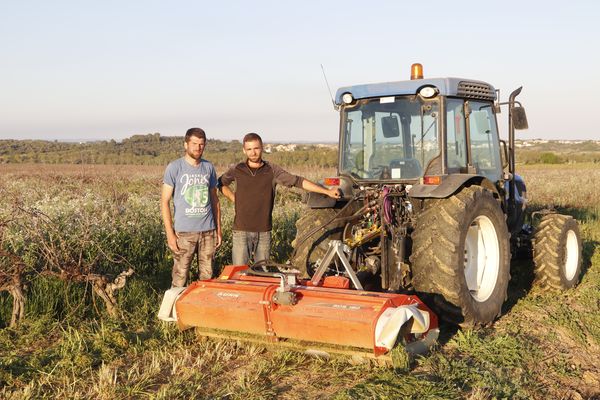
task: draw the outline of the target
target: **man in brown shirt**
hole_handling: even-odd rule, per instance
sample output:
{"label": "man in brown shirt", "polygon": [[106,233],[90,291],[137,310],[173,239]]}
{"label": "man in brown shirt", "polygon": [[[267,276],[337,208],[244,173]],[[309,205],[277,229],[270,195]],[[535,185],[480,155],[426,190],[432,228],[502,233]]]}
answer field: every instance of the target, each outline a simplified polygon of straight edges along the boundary
{"label": "man in brown shirt", "polygon": [[[327,189],[302,177],[291,174],[276,165],[262,159],[263,144],[260,136],[255,133],[249,133],[243,137],[243,150],[248,160],[231,168],[218,179],[223,194],[235,204],[235,213],[233,229],[233,265],[247,265],[251,257],[254,262],[269,259],[270,255],[271,232],[272,226],[272,215],[277,183],[288,187],[295,186],[305,190],[324,194],[334,198],[339,198],[341,193],[335,188]],[[234,180],[236,184],[236,193],[232,191],[229,186]]]}

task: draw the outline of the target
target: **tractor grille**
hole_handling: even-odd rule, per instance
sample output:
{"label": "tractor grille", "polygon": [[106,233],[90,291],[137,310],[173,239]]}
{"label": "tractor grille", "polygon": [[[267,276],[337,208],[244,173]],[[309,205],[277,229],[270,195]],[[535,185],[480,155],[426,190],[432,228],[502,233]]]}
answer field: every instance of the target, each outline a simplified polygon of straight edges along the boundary
{"label": "tractor grille", "polygon": [[496,96],[494,89],[489,85],[477,82],[462,81],[458,83],[457,94],[462,97],[468,98],[488,100],[495,100]]}

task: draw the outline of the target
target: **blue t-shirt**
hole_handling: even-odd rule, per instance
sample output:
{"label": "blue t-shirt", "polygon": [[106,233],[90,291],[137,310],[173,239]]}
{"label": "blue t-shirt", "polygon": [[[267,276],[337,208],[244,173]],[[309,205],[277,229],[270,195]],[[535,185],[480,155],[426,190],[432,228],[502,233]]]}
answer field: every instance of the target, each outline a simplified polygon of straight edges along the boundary
{"label": "blue t-shirt", "polygon": [[186,162],[184,157],[170,163],[166,168],[163,180],[164,183],[174,188],[173,196],[174,210],[174,228],[176,232],[201,232],[216,229],[214,218],[211,205],[210,189],[216,187],[217,181],[215,170],[213,164],[203,159],[198,166],[193,166]]}

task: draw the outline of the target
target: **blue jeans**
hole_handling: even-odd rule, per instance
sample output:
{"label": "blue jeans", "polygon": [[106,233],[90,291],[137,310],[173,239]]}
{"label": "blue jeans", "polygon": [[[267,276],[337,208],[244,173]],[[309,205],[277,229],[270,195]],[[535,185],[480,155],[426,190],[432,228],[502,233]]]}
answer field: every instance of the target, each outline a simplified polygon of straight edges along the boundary
{"label": "blue jeans", "polygon": [[271,232],[250,232],[233,230],[232,241],[232,251],[233,265],[249,265],[249,260],[251,259],[255,262],[269,259],[270,255],[271,236]]}

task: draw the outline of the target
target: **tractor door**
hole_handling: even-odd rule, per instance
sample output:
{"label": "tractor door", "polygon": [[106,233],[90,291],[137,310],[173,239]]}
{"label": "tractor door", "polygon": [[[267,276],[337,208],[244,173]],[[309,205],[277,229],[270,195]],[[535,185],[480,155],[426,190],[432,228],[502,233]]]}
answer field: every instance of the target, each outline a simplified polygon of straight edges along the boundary
{"label": "tractor door", "polygon": [[470,100],[465,102],[465,106],[470,152],[469,163],[474,169],[477,174],[485,176],[490,180],[495,183],[501,180],[502,176],[502,166],[498,133],[495,115],[493,112],[492,103],[488,102]]}
{"label": "tractor door", "polygon": [[464,100],[460,99],[448,98],[446,105],[446,150],[448,174],[463,173],[468,173],[467,162],[467,146],[465,120],[464,107]]}

